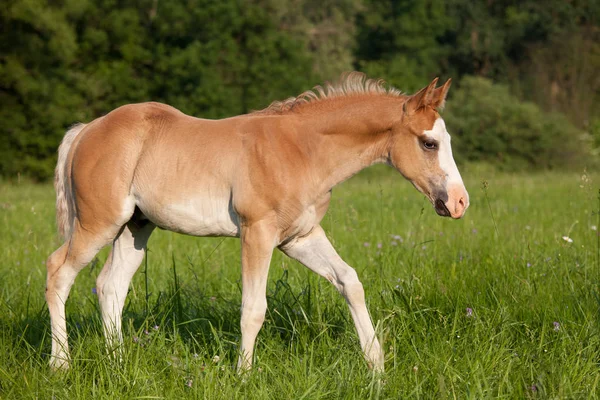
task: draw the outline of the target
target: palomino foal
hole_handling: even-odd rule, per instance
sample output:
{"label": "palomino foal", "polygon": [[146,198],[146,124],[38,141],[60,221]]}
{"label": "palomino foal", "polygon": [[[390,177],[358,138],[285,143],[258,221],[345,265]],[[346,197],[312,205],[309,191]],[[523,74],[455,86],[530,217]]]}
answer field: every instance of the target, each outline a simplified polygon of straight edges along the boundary
{"label": "palomino foal", "polygon": [[277,248],[330,281],[347,300],[367,362],[376,370],[383,370],[384,357],[365,304],[364,291],[355,271],[339,257],[319,224],[328,207],[332,188],[364,168],[375,163],[388,163],[394,167],[431,201],[439,215],[460,218],[468,206],[468,196],[452,156],[449,135],[437,110],[443,105],[451,81],[436,89],[437,79],[412,97],[353,72],[336,85],[326,85],[282,102],[275,102],[265,110],[222,120],[206,120],[188,116],[169,106],[155,103],[134,104],[123,106],[87,124],[78,124],[67,132],[60,147],[55,181],[58,227],[66,242],[48,258],[46,296],[51,319],[52,337],[51,367],[68,368],[69,358],[65,313],[65,302],[77,274],[106,245],[112,243],[112,250],[97,280],[97,289],[108,346],[116,346],[122,341],[121,315],[130,282],[143,258],[149,236],[156,227],[196,236],[240,236],[242,272],[241,341],[238,370],[248,369],[252,363],[255,340],[265,318],[267,276],[273,249]]}

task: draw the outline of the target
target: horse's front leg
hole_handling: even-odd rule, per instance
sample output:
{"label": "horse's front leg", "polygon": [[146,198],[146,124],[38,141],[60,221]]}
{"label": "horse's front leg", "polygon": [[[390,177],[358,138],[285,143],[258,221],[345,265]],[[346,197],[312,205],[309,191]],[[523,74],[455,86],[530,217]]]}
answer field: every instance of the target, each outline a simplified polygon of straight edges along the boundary
{"label": "horse's front leg", "polygon": [[321,227],[317,226],[309,235],[294,240],[280,247],[284,253],[300,262],[313,271],[329,280],[346,299],[357,330],[361,346],[367,361],[374,370],[382,372],[384,368],[384,357],[366,306],[363,287],[357,276],[356,271],[342,260],[329,241]]}
{"label": "horse's front leg", "polygon": [[249,369],[252,365],[253,354],[256,337],[264,322],[267,306],[266,291],[268,272],[273,250],[276,244],[276,237],[277,233],[275,224],[264,221],[242,226],[241,233],[242,286],[241,327],[241,344],[238,365],[238,373]]}

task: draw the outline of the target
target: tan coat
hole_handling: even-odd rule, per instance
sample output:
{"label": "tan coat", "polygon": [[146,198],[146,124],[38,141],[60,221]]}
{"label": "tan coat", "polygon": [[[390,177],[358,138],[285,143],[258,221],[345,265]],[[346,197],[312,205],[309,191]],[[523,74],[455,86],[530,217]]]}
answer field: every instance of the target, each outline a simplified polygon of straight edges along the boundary
{"label": "tan coat", "polygon": [[108,344],[117,346],[121,339],[121,314],[129,282],[142,260],[148,238],[155,226],[195,236],[240,236],[242,241],[242,340],[238,367],[242,370],[251,366],[254,342],[265,316],[267,274],[272,251],[277,247],[332,282],[348,301],[366,359],[374,368],[383,369],[383,355],[364,302],[364,293],[355,271],[338,256],[319,225],[328,207],[332,188],[367,166],[377,163],[389,163],[397,169],[431,200],[438,214],[460,218],[468,206],[468,196],[452,157],[449,136],[437,111],[443,104],[450,82],[435,90],[436,80],[413,96],[404,96],[394,89],[385,89],[380,82],[365,79],[362,74],[349,74],[338,86],[319,87],[298,97],[275,103],[263,111],[221,120],[207,120],[188,116],[168,105],[152,103],[126,105],[85,125],[77,125],[66,134],[60,148],[56,176],[58,226],[66,241],[48,260],[47,298],[52,324],[53,340],[51,364],[54,368],[66,367],[69,359],[64,310],[64,304],[76,275],[106,244],[113,243],[113,250],[98,279],[97,287]]}

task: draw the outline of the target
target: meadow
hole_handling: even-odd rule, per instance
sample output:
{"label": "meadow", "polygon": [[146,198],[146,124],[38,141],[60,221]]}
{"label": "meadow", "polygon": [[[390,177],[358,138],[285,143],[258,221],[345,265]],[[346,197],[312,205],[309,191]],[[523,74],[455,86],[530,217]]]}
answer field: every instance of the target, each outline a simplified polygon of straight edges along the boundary
{"label": "meadow", "polygon": [[515,398],[597,398],[600,391],[599,198],[600,178],[597,174],[545,172],[512,175],[469,164],[461,168],[472,202],[464,219],[457,221],[437,217],[431,205],[394,171],[383,167],[372,168],[334,189],[331,206],[322,224],[340,255],[357,270],[366,291],[367,303],[386,354],[386,373],[375,376],[364,362],[347,305],[328,282],[276,251],[269,276],[267,320],[257,340],[256,363],[252,372],[241,377],[235,372],[239,335],[240,286],[239,243],[237,239],[195,238],[157,230],[150,239],[148,255],[134,279],[124,311],[124,357],[119,363],[106,355],[94,282],[108,253],[105,249],[78,277],[66,307],[73,363],[68,373],[52,373],[47,365],[50,348],[49,318],[44,299],[45,258],[60,245],[54,222],[54,194],[51,185],[0,182],[0,399],[99,399],[128,398],[280,399]]}

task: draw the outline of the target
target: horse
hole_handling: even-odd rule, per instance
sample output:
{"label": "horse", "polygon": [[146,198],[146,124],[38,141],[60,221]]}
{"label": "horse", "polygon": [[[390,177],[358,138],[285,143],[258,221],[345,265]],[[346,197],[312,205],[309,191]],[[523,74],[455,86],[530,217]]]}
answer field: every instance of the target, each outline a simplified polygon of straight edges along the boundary
{"label": "horse", "polygon": [[124,105],[87,124],[76,124],[67,131],[59,147],[55,178],[57,227],[65,241],[47,260],[47,278],[45,294],[51,321],[52,343],[50,365],[53,370],[69,368],[70,360],[64,307],[75,278],[105,245],[113,246],[95,284],[108,348],[118,348],[122,341],[121,324],[122,312],[130,281],[143,260],[149,237],[156,227],[189,235],[239,237],[241,241],[241,341],[237,365],[239,373],[251,369],[255,342],[267,310],[266,289],[270,261],[275,247],[331,282],[347,302],[367,365],[378,372],[384,370],[384,356],[366,306],[363,287],[355,270],[342,260],[319,225],[329,205],[333,187],[372,164],[383,163],[391,165],[429,199],[438,215],[457,219],[463,217],[470,200],[452,154],[450,136],[440,115],[451,81],[437,88],[438,78],[413,95],[406,95],[383,82],[356,72],[344,76],[335,84],[328,83],[255,112],[216,121],[191,117],[168,105],[153,102]]}

